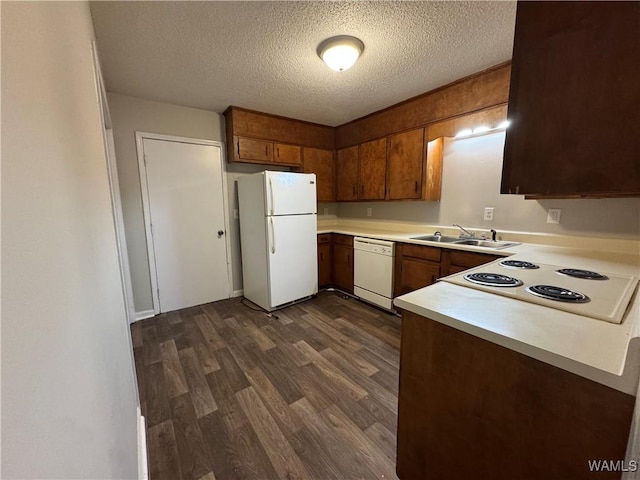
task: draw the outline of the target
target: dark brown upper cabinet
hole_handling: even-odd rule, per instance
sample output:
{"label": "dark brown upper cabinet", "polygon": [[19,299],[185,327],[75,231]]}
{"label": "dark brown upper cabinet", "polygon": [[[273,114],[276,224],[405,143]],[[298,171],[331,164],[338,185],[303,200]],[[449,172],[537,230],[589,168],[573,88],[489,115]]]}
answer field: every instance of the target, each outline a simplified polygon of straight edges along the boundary
{"label": "dark brown upper cabinet", "polygon": [[337,149],[336,179],[337,201],[354,201],[358,199],[359,146],[358,145],[338,150]]}
{"label": "dark brown upper cabinet", "polygon": [[226,128],[227,154],[227,162],[233,162],[254,163],[298,167],[302,166],[302,147],[308,147],[329,150],[334,150],[334,128],[327,126],[245,109],[239,107],[231,106],[224,112]]}
{"label": "dark brown upper cabinet", "polygon": [[531,198],[545,198],[640,196],[640,2],[568,2],[518,1],[509,96],[508,117],[512,123],[506,135],[501,193],[523,194]]}
{"label": "dark brown upper cabinet", "polygon": [[330,150],[310,148],[303,148],[303,171],[307,173],[316,173],[316,182],[317,200],[320,202],[331,202],[335,201],[335,170],[334,151]]}
{"label": "dark brown upper cabinet", "polygon": [[422,198],[424,137],[424,128],[420,128],[398,134],[389,137],[388,169],[388,193],[387,197],[389,200],[418,199]]}
{"label": "dark brown upper cabinet", "polygon": [[386,154],[387,140],[385,138],[362,143],[359,147],[359,189],[358,200],[385,200],[386,167]]}

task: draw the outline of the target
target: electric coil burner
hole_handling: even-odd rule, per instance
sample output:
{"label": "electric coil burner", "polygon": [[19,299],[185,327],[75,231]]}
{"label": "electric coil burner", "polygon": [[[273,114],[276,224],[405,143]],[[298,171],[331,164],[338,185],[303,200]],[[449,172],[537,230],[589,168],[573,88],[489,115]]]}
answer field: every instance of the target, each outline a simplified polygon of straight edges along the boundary
{"label": "electric coil burner", "polygon": [[558,273],[572,277],[576,278],[592,280],[608,280],[609,278],[602,274],[595,272],[586,270],[567,268],[557,270]]}
{"label": "electric coil burner", "polygon": [[533,263],[527,261],[515,260],[504,260],[499,263],[502,267],[507,267],[521,269],[539,269],[540,267]]}
{"label": "electric coil burner", "polygon": [[524,258],[502,258],[466,271],[443,277],[442,281],[483,292],[578,315],[617,324],[622,323],[639,282],[637,276],[616,274],[604,271],[598,274],[599,266],[594,262],[593,266],[583,265],[596,271],[567,267],[571,263],[563,265],[554,265],[529,261]]}
{"label": "electric coil burner", "polygon": [[464,279],[470,282],[481,285],[500,287],[515,287],[523,285],[523,282],[516,278],[510,277],[505,275],[493,273],[478,272],[465,275]]}
{"label": "electric coil burner", "polygon": [[589,297],[581,293],[564,288],[550,285],[534,285],[526,288],[526,291],[534,295],[550,300],[572,303],[586,303],[590,301]]}

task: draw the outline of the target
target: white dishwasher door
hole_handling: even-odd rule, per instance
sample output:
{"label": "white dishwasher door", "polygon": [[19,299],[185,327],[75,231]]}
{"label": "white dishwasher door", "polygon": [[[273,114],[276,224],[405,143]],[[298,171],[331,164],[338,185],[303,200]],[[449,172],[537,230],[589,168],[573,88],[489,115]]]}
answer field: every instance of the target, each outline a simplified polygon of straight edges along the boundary
{"label": "white dishwasher door", "polygon": [[354,294],[365,300],[392,311],[394,251],[394,243],[385,241],[356,237],[354,241]]}

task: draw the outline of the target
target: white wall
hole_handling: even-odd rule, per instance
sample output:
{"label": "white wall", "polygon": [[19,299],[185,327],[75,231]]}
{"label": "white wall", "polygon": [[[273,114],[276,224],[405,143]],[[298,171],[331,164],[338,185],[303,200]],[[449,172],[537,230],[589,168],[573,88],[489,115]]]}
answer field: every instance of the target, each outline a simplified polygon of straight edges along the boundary
{"label": "white wall", "polygon": [[[437,225],[450,225],[456,223],[473,228],[576,235],[638,239],[640,235],[640,198],[604,199],[526,200],[521,195],[499,195],[504,141],[504,132],[461,140],[449,139],[445,140],[442,193],[441,202],[362,202],[338,204],[338,216],[345,218],[366,218]],[[548,208],[562,208],[560,225],[546,223]],[[483,221],[484,207],[494,207],[494,222]],[[366,216],[367,207],[374,209],[371,217]]]}
{"label": "white wall", "polygon": [[[150,276],[146,243],[139,174],[135,141],[135,132],[140,131],[225,142],[224,117],[215,112],[185,107],[113,93],[108,93],[108,99],[113,125],[126,235],[132,278],[135,308],[138,313],[153,309]],[[238,208],[235,181],[239,176],[264,170],[261,166],[245,164],[226,164],[229,197],[228,202],[230,224],[231,260],[233,271],[233,290],[242,289],[242,275],[238,220],[234,218],[233,211]]]}
{"label": "white wall", "polygon": [[2,385],[2,479],[132,479],[137,477],[137,402],[117,254],[104,149],[91,54],[92,25],[87,2],[1,2],[2,65]]}

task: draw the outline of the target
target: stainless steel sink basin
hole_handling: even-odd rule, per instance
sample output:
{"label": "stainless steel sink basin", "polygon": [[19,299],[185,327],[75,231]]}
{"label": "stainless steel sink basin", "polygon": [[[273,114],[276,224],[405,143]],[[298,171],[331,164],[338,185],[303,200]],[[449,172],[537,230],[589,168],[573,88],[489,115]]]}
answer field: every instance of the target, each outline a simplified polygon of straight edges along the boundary
{"label": "stainless steel sink basin", "polygon": [[453,236],[437,235],[425,235],[423,236],[410,237],[411,239],[435,242],[456,244],[457,245],[465,245],[496,249],[502,249],[521,244],[516,242],[491,241],[491,240],[471,238],[462,238]]}
{"label": "stainless steel sink basin", "polygon": [[461,245],[466,245],[483,247],[487,248],[500,249],[506,248],[520,244],[516,242],[506,242],[486,240],[476,239],[459,239],[454,244]]}
{"label": "stainless steel sink basin", "polygon": [[427,241],[439,242],[444,243],[456,243],[462,239],[458,237],[439,235],[427,235],[424,236],[411,237],[411,239]]}

